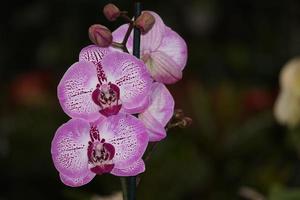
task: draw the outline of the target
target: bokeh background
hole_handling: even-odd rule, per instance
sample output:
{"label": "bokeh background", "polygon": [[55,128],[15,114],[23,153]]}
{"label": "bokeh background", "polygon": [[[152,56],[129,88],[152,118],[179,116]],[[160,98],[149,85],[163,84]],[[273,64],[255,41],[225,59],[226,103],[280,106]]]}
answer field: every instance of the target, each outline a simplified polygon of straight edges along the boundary
{"label": "bokeh background", "polygon": [[[300,133],[298,127],[290,129],[277,123],[273,115],[273,108],[279,89],[278,79],[281,68],[289,59],[300,54],[300,1],[294,0],[225,0],[163,0],[145,0],[143,4],[145,9],[156,11],[163,18],[164,22],[180,34],[187,42],[189,49],[188,63],[184,72],[183,80],[173,85],[168,86],[176,101],[176,107],[184,110],[187,115],[193,118],[192,126],[185,129],[171,129],[167,138],[160,143],[147,167],[147,171],[143,174],[138,191],[138,200],[230,200],[241,199],[264,200],[300,200]],[[102,7],[109,1],[132,13],[132,1],[82,0],[51,0],[28,0],[26,1],[7,1],[0,6],[0,136],[0,200],[37,199],[93,200],[119,191],[121,187],[119,178],[109,175],[98,176],[88,185],[78,188],[67,187],[61,183],[51,160],[50,149],[51,140],[57,128],[69,119],[60,108],[56,95],[56,87],[65,70],[78,59],[79,50],[90,43],[87,32],[89,26],[95,23],[100,23],[114,30],[124,22],[121,20],[110,24],[101,13]]]}

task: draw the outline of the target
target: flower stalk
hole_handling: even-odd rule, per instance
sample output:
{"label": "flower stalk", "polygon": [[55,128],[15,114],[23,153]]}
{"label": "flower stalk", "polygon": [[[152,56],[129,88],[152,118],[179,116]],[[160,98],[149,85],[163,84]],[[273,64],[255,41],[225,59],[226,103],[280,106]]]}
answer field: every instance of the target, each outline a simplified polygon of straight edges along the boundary
{"label": "flower stalk", "polygon": [[[124,180],[121,179],[122,185],[123,195],[123,199],[126,200],[136,200],[136,187],[137,177],[135,176],[125,177],[126,180],[124,185]],[[141,34],[140,29],[139,29],[136,27],[134,27],[133,42],[133,55],[138,58],[140,58],[140,38]],[[141,2],[135,1],[134,4],[134,18],[136,19],[137,17],[141,15]],[[132,29],[131,26],[133,27],[133,25],[131,22],[130,25],[129,29]],[[129,34],[131,32],[130,30]]]}

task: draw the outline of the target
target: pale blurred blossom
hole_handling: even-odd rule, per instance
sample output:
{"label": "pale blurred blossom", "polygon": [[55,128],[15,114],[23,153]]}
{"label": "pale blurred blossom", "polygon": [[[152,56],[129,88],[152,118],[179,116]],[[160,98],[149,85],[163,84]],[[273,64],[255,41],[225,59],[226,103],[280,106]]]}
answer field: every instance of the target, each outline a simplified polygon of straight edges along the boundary
{"label": "pale blurred blossom", "polygon": [[274,112],[275,117],[278,122],[283,125],[286,125],[290,127],[294,127],[299,124],[300,120],[300,56],[289,61],[282,69],[280,76],[280,90],[279,94],[275,103]]}
{"label": "pale blurred blossom", "polygon": [[118,192],[111,194],[113,195],[107,196],[98,196],[96,195],[91,198],[91,200],[123,200],[122,192],[120,191]]}

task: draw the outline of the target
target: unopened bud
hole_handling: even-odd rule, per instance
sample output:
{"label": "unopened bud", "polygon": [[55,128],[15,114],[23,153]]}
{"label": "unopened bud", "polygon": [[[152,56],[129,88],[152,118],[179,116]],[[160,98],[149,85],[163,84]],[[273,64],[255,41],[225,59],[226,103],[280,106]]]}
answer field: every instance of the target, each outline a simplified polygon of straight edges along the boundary
{"label": "unopened bud", "polygon": [[95,24],[91,26],[90,25],[89,32],[89,37],[92,42],[97,45],[101,47],[108,47],[112,42],[112,34],[110,30],[104,26],[103,26],[99,24]]}
{"label": "unopened bud", "polygon": [[135,26],[141,30],[142,34],[144,34],[148,32],[153,26],[155,22],[155,19],[153,15],[148,12],[144,12],[136,19],[135,23]]}
{"label": "unopened bud", "polygon": [[107,4],[103,9],[103,13],[106,18],[110,21],[114,21],[119,17],[121,12],[120,11],[118,7],[111,3]]}

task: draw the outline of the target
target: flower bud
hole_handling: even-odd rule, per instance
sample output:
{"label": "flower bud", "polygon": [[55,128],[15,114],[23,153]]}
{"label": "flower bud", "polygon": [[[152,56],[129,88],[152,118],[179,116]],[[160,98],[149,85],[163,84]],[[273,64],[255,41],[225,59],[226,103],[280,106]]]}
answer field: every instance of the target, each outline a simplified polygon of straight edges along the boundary
{"label": "flower bud", "polygon": [[89,37],[92,42],[97,45],[101,47],[108,47],[112,42],[112,34],[110,30],[104,26],[103,26],[99,24],[95,24],[91,26],[90,25],[89,32]]}
{"label": "flower bud", "polygon": [[103,9],[103,13],[106,18],[110,21],[115,21],[120,15],[120,11],[118,7],[111,3],[107,4]]}
{"label": "flower bud", "polygon": [[148,32],[153,26],[155,22],[155,19],[153,15],[148,12],[144,12],[136,19],[135,23],[135,26],[141,30],[142,34],[144,34]]}

